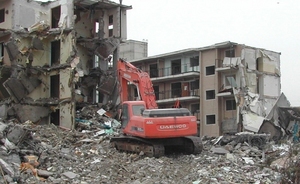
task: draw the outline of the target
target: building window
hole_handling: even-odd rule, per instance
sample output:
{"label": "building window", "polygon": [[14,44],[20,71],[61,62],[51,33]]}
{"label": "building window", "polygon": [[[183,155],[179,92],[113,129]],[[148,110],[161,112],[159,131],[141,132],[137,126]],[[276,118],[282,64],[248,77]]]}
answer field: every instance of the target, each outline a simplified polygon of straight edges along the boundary
{"label": "building window", "polygon": [[61,50],[60,40],[56,40],[56,41],[51,42],[51,66],[59,65],[60,63],[60,48]]}
{"label": "building window", "polygon": [[5,9],[1,9],[0,12],[0,23],[4,22],[5,20]]}
{"label": "building window", "polygon": [[157,77],[158,77],[158,65],[156,64],[151,64],[149,65],[150,69],[150,78]]}
{"label": "building window", "polygon": [[171,86],[171,97],[174,98],[181,97],[181,91],[182,93],[181,87],[181,83],[179,82],[177,83],[172,83]]}
{"label": "building window", "polygon": [[51,27],[54,28],[58,28],[58,24],[60,19],[61,11],[61,6],[57,6],[59,7],[52,8],[51,11],[52,15],[51,20]]}
{"label": "building window", "polygon": [[190,67],[199,66],[199,57],[198,56],[196,57],[191,57],[190,60]]}
{"label": "building window", "polygon": [[236,103],[234,99],[230,99],[232,100],[226,100],[226,111],[236,110]]}
{"label": "building window", "polygon": [[112,25],[113,23],[113,15],[110,15],[109,18],[109,25]]}
{"label": "building window", "polygon": [[4,44],[2,43],[0,43],[0,60],[2,56],[3,58],[4,54]]}
{"label": "building window", "polygon": [[206,67],[206,73],[207,77],[209,75],[214,75],[215,73],[215,66],[210,66]]}
{"label": "building window", "polygon": [[110,15],[109,18],[109,24],[108,28],[109,32],[109,37],[112,37],[113,35],[113,15]]}
{"label": "building window", "polygon": [[206,124],[216,124],[215,119],[215,115],[206,115]]}
{"label": "building window", "polygon": [[225,57],[235,57],[235,50],[233,49],[229,49],[231,50],[226,50],[225,53]]}
{"label": "building window", "polygon": [[171,61],[171,65],[172,69],[171,67],[172,73],[172,75],[181,74],[181,59],[176,59],[178,60],[173,60]]}
{"label": "building window", "polygon": [[215,98],[215,90],[210,90],[206,91],[206,100],[216,99]]}

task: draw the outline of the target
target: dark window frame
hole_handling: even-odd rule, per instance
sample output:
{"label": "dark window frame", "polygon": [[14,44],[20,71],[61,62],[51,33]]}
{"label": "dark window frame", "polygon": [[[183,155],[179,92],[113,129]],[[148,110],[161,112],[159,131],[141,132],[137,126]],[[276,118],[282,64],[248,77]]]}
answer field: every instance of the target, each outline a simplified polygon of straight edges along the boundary
{"label": "dark window frame", "polygon": [[213,65],[211,66],[207,66],[206,69],[206,76],[215,75],[215,66]]}
{"label": "dark window frame", "polygon": [[235,49],[229,49],[224,51],[226,52],[224,53],[225,57],[235,57]]}
{"label": "dark window frame", "polygon": [[206,100],[211,100],[215,99],[216,94],[215,96],[215,90],[206,90]]}
{"label": "dark window frame", "polygon": [[1,9],[0,10],[0,23],[5,22],[5,8]]}
{"label": "dark window frame", "polygon": [[156,63],[151,63],[153,64],[149,64],[150,78],[158,77],[158,64]]}
{"label": "dark window frame", "polygon": [[4,56],[4,43],[2,42],[0,42],[1,47],[0,48],[0,58]]}
{"label": "dark window frame", "polygon": [[215,125],[216,123],[216,115],[212,114],[213,115],[206,115],[206,125]]}

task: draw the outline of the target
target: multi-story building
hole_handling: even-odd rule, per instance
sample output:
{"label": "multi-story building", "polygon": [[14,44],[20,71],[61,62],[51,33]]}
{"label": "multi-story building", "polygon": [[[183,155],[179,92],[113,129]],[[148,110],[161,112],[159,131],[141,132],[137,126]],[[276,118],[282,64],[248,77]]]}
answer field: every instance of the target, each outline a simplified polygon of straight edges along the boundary
{"label": "multi-story building", "polygon": [[[183,107],[187,108],[198,118],[200,129],[200,135],[218,136],[227,133],[235,133],[239,131],[246,130],[257,132],[260,126],[255,124],[257,123],[261,125],[263,118],[271,109],[276,102],[281,93],[280,76],[280,53],[258,48],[256,48],[228,41],[228,42],[219,43],[206,47],[183,50],[149,57],[130,61],[133,64],[143,70],[149,72],[156,95],[157,103],[160,108],[172,107],[178,99]],[[131,90],[132,100],[137,94],[133,87]],[[259,121],[254,120],[256,117]]]}
{"label": "multi-story building", "polygon": [[14,116],[22,123],[29,120],[35,123],[51,123],[66,128],[74,128],[75,122],[75,113],[79,102],[83,102],[99,104],[105,104],[111,101],[108,96],[119,91],[104,93],[98,88],[108,77],[101,75],[106,71],[115,66],[114,63],[119,59],[119,43],[126,39],[127,32],[126,11],[132,7],[106,0],[53,0],[49,1],[33,0],[28,1],[20,0],[0,0],[0,57],[1,61],[0,74],[0,99],[1,117]]}

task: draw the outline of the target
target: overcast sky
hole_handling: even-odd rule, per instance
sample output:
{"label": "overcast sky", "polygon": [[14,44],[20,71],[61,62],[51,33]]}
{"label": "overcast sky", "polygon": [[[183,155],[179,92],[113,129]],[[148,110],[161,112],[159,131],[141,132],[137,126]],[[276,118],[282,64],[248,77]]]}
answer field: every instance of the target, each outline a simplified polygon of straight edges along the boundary
{"label": "overcast sky", "polygon": [[121,0],[124,5],[132,5],[132,9],[127,11],[127,38],[141,41],[148,40],[148,56],[190,48],[209,46],[219,42],[230,41],[255,47],[263,48],[281,53],[281,90],[287,97],[293,106],[300,106],[300,0],[184,0]]}

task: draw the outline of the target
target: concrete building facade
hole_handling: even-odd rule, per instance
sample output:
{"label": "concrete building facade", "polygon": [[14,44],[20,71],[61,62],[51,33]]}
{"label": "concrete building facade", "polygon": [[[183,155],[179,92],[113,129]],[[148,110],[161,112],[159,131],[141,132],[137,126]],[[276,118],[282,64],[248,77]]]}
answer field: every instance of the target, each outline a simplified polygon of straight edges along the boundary
{"label": "concrete building facade", "polygon": [[[33,0],[29,1],[19,0],[0,0],[0,41],[1,75],[0,92],[2,119],[13,115],[22,123],[29,120],[35,123],[52,123],[68,129],[74,129],[76,109],[85,103],[96,104],[105,104],[116,99],[111,99],[110,94],[119,92],[117,90],[108,94],[101,91],[101,85],[109,78],[103,74],[114,67],[114,63],[119,59],[119,44],[127,38],[126,11],[132,7],[107,0],[56,0],[46,1]],[[112,76],[112,84],[117,83]]]}
{"label": "concrete building facade", "polygon": [[[271,51],[264,49],[252,47],[228,41],[229,42],[218,43],[207,47],[188,49],[135,60],[130,62],[145,71],[149,72],[156,95],[157,102],[160,108],[171,107],[178,99],[182,106],[188,108],[197,118],[199,122],[199,135],[218,136],[224,134],[230,134],[246,130],[256,132],[258,132],[264,118],[270,111],[281,94],[280,75],[280,53]],[[131,93],[133,97],[137,94],[132,88]]]}

